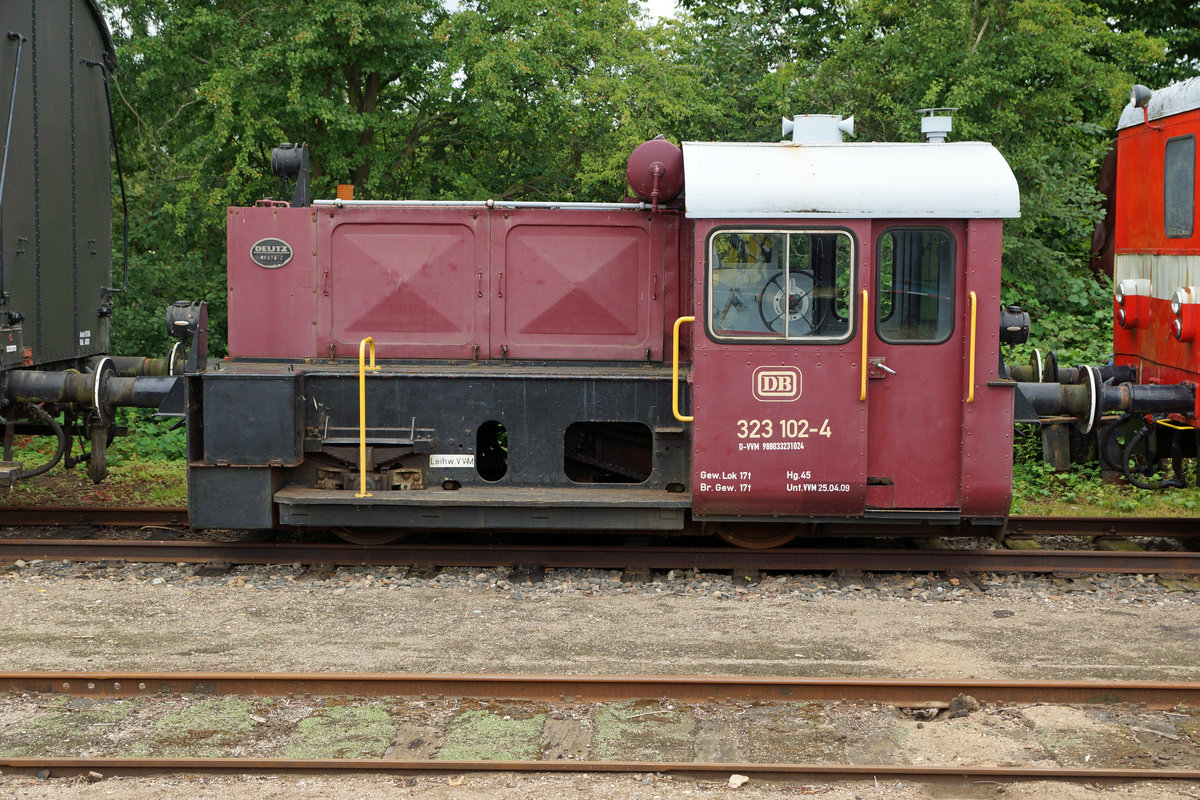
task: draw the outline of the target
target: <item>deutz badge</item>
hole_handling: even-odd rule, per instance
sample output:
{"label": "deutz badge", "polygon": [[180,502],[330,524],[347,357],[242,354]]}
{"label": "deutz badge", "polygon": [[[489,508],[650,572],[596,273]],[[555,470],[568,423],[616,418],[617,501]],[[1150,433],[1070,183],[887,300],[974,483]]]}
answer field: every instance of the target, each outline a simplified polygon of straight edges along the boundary
{"label": "deutz badge", "polygon": [[293,258],[293,251],[291,246],[282,240],[274,238],[268,238],[257,241],[251,248],[250,257],[257,265],[267,269],[276,269],[285,265]]}

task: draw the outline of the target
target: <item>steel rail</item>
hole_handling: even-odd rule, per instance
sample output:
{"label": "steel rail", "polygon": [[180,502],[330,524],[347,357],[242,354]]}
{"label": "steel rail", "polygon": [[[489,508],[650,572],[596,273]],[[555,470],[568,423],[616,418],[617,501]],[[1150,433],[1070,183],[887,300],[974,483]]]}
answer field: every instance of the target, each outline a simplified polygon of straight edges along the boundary
{"label": "steel rail", "polygon": [[547,773],[668,773],[680,775],[729,775],[733,773],[814,782],[830,782],[838,780],[898,779],[925,783],[961,783],[977,781],[1015,782],[1020,781],[1200,781],[1200,769],[993,767],[947,766],[799,764],[778,763],[591,761],[557,760],[552,761],[332,759],[239,758],[46,758],[0,757],[0,766],[8,773],[33,774],[47,769],[51,776],[83,775],[96,770],[106,777],[204,772],[213,774],[414,773],[528,772]]}
{"label": "steel rail", "polygon": [[[1038,536],[1058,535],[1079,536],[1123,536],[1200,537],[1200,521],[1190,517],[1075,517],[1053,516],[1011,516],[1006,531],[1011,535]],[[0,506],[0,525],[56,525],[89,524],[97,525],[188,524],[187,509],[183,507],[136,508],[124,507],[7,506]],[[902,537],[903,530],[889,532]]]}
{"label": "steel rail", "polygon": [[1009,518],[1007,529],[1008,535],[1043,536],[1061,535],[1070,536],[1152,536],[1176,538],[1200,537],[1200,521],[1193,517],[1112,517],[1014,516]]}
{"label": "steel rail", "polygon": [[836,679],[776,676],[568,675],[374,673],[64,672],[0,672],[0,691],[92,697],[130,697],[175,694],[266,696],[304,695],[376,697],[407,696],[435,696],[563,701],[623,700],[667,697],[682,702],[843,700],[904,706],[952,699],[964,693],[983,703],[1140,704],[1151,708],[1200,707],[1200,682],[1126,681]]}
{"label": "steel rail", "polygon": [[[1065,535],[1070,536],[1123,536],[1200,537],[1200,523],[1193,517],[1104,517],[1014,516],[1009,518],[1007,531],[1010,535],[1027,536]],[[155,525],[188,525],[188,510],[183,507],[136,508],[124,507],[8,506],[0,506],[0,526],[13,525],[45,526],[83,524],[120,526]],[[885,533],[902,536],[903,530]]]}
{"label": "steel rail", "polygon": [[865,572],[1006,572],[1080,574],[1088,573],[1186,575],[1200,574],[1200,552],[1053,550],[944,550],[789,548],[759,552],[726,547],[652,547],[455,544],[398,544],[376,546],[330,543],[219,542],[179,540],[80,540],[0,539],[0,563],[21,560],[125,561],[149,563],[312,564],[385,566],[422,564],[473,567],[535,566],[545,568],[652,569],[694,569],[701,571],[756,570],[778,572],[860,571]]}
{"label": "steel rail", "polygon": [[0,506],[0,526],[34,526],[79,525],[126,527],[134,527],[148,525],[189,525],[187,509],[176,507],[144,508],[110,507]]}

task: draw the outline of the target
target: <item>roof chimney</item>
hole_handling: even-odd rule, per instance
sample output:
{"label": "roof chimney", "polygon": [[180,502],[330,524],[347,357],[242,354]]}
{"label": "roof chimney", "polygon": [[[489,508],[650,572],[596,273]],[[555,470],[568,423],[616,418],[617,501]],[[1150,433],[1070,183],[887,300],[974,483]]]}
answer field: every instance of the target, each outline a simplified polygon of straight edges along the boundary
{"label": "roof chimney", "polygon": [[941,107],[943,108],[931,108],[917,109],[922,116],[921,123],[921,132],[926,142],[938,144],[944,143],[952,128],[952,119],[950,115],[958,108]]}

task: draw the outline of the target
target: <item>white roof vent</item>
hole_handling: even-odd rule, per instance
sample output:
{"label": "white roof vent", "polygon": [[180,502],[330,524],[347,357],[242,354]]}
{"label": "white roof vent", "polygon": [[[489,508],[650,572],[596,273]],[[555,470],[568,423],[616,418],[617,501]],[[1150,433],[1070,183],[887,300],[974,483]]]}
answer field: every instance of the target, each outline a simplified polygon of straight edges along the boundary
{"label": "white roof vent", "polygon": [[839,115],[827,115],[811,114],[809,115],[797,115],[792,119],[782,118],[782,136],[786,137],[791,134],[793,143],[800,144],[831,143],[839,143],[843,141],[843,133],[853,136],[854,128],[854,116],[844,119]]}
{"label": "white roof vent", "polygon": [[921,132],[926,142],[938,144],[944,143],[952,129],[952,120],[951,115],[958,108],[941,107],[943,108],[933,108],[917,109],[922,116],[921,123]]}

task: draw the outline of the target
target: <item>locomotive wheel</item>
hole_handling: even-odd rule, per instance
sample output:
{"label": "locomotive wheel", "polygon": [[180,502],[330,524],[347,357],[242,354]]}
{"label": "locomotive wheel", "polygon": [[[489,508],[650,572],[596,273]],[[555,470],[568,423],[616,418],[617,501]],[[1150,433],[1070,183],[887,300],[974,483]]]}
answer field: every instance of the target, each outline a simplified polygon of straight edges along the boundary
{"label": "locomotive wheel", "polygon": [[366,546],[381,546],[403,540],[407,537],[407,532],[390,529],[379,530],[359,528],[335,528],[331,531],[341,539],[351,543]]}
{"label": "locomotive wheel", "polygon": [[1127,413],[1114,423],[1110,423],[1104,426],[1099,434],[1099,444],[1098,453],[1102,466],[1114,470],[1121,470],[1122,459],[1125,447],[1132,435],[1133,429],[1128,425],[1136,415]]}
{"label": "locomotive wheel", "polygon": [[796,538],[799,532],[797,526],[766,523],[721,523],[715,526],[715,534],[724,541],[739,548],[754,550],[764,550],[773,549],[788,544]]}

